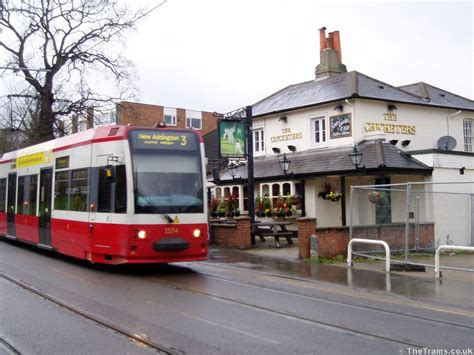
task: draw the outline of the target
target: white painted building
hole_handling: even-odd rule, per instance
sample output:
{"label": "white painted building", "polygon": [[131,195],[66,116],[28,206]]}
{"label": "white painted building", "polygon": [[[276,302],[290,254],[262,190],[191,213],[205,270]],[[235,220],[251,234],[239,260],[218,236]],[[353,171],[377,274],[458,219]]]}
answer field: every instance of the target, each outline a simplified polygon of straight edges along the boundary
{"label": "white painted building", "polygon": [[[450,219],[454,233],[450,234],[443,230],[436,230],[436,243],[444,243],[447,239],[461,245],[473,245],[474,235],[472,230],[474,182],[474,102],[425,83],[395,87],[355,71],[348,72],[342,63],[339,33],[333,32],[326,38],[325,29],[321,29],[321,61],[316,70],[316,79],[289,86],[265,98],[253,105],[253,135],[255,196],[267,195],[271,198],[299,193],[303,198],[301,212],[307,216],[317,218],[318,227],[343,226],[349,224],[349,199],[351,186],[387,183],[424,182],[472,182],[464,185],[428,185],[431,192],[460,192],[471,198],[469,204],[451,205],[464,220],[456,219],[456,212]],[[390,205],[385,211],[378,210],[367,201],[357,201],[357,207],[365,213],[352,213],[356,224],[374,224],[404,222],[406,218],[404,202],[393,192]],[[246,210],[245,191],[246,167],[241,167],[234,178],[224,173],[213,192],[217,196],[223,196],[238,190],[241,210]],[[445,194],[432,193],[423,202],[425,219],[439,220],[449,206]],[[342,192],[342,198],[335,202],[318,197],[329,184],[331,191]],[[363,154],[359,169],[355,168],[348,156],[355,146]],[[278,165],[283,157],[291,161],[290,170],[285,175]]]}

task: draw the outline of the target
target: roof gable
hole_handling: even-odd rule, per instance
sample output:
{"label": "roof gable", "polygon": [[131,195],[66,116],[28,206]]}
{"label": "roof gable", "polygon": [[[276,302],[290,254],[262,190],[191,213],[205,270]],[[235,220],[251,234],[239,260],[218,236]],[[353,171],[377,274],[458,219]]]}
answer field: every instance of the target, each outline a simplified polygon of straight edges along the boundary
{"label": "roof gable", "polygon": [[[361,98],[436,107],[440,107],[470,110],[474,110],[474,102],[470,100],[424,83],[420,83],[398,87],[393,86],[365,75],[356,71],[352,71],[347,73],[333,74],[321,79],[314,80],[288,86],[261,100],[253,105],[253,113],[254,117],[310,107],[351,98]],[[431,100],[426,100],[427,95]]]}
{"label": "roof gable", "polygon": [[426,105],[430,105],[453,108],[470,110],[474,110],[474,101],[471,100],[452,93],[423,82],[422,82],[401,86],[399,88],[405,91],[419,96],[424,99]]}

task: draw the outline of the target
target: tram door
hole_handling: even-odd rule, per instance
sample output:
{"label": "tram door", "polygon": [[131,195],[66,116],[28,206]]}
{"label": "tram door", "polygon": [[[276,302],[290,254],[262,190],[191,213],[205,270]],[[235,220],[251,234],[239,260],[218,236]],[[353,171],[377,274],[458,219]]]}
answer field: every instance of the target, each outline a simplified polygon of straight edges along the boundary
{"label": "tram door", "polygon": [[51,246],[51,218],[52,184],[52,169],[45,169],[41,170],[40,177],[40,190],[39,213],[39,244],[46,246]]}
{"label": "tram door", "polygon": [[7,235],[12,237],[16,237],[15,222],[15,217],[16,185],[16,173],[8,174],[8,181],[7,204]]}

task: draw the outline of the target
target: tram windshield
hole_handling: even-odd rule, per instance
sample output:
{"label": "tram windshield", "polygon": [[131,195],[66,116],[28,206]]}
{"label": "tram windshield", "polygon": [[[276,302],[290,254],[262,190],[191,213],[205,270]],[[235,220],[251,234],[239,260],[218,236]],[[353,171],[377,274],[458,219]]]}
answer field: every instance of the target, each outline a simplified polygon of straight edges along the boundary
{"label": "tram windshield", "polygon": [[148,213],[152,214],[183,213],[203,213],[203,181],[198,137],[194,133],[188,132],[158,131],[132,130],[129,138],[131,147],[135,197],[135,212],[141,214]]}

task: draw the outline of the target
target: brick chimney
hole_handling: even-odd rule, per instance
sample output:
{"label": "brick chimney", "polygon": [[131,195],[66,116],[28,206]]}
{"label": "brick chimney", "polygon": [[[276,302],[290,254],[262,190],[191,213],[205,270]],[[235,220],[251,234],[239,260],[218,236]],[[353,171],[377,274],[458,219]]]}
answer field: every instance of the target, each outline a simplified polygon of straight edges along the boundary
{"label": "brick chimney", "polygon": [[342,62],[342,57],[341,44],[340,40],[339,31],[336,31],[328,33],[328,37],[326,37],[326,27],[319,28],[320,46],[320,64],[317,66],[315,71],[316,79],[324,78],[332,74],[344,73],[347,72],[346,66]]}

